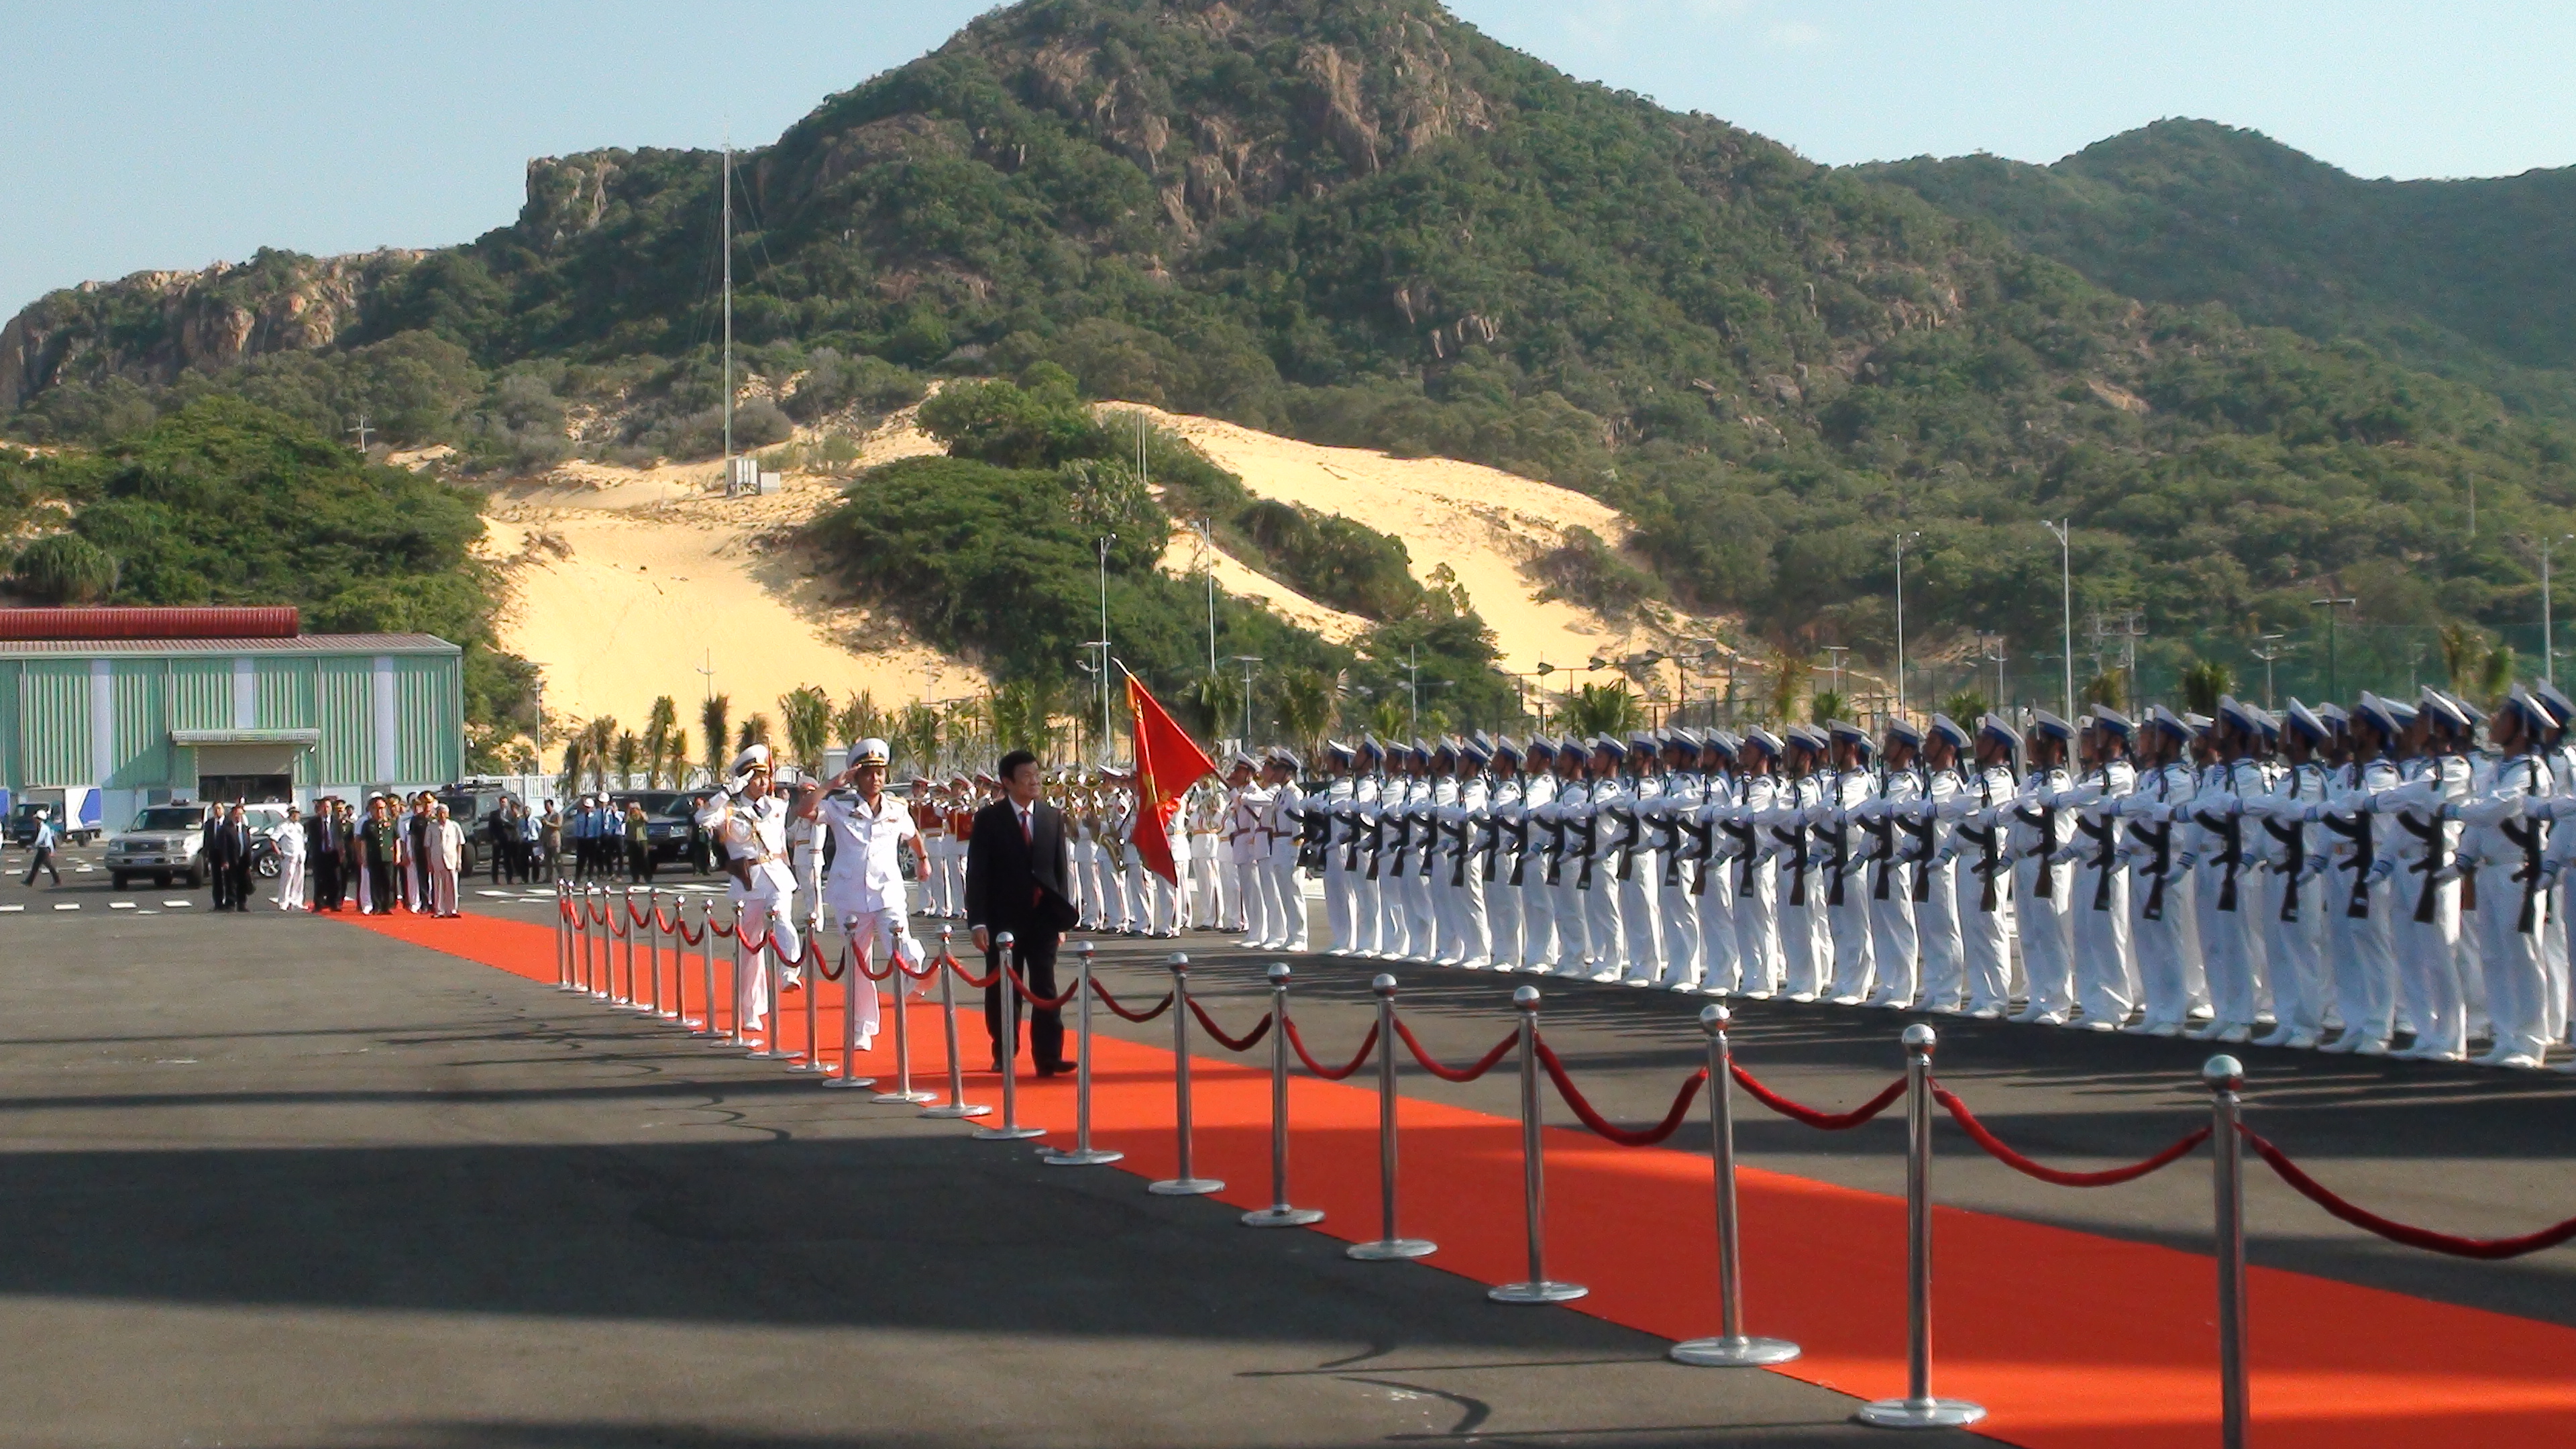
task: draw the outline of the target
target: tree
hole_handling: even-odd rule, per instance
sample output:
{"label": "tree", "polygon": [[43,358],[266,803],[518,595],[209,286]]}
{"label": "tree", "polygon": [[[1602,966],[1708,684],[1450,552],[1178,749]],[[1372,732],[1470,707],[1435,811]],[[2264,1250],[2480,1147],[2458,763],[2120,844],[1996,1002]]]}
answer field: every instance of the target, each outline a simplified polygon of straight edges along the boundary
{"label": "tree", "polygon": [[729,694],[712,694],[701,705],[701,731],[706,750],[704,765],[710,779],[720,779],[728,760],[725,750],[728,734],[730,703]]}
{"label": "tree", "polygon": [[829,696],[819,687],[806,684],[781,696],[778,702],[786,738],[786,749],[791,763],[808,772],[819,771],[822,765],[831,718]]}
{"label": "tree", "polygon": [[115,558],[76,533],[58,533],[39,538],[20,551],[12,568],[12,583],[19,593],[46,604],[82,604],[104,599],[115,591],[119,572]]}
{"label": "tree", "polygon": [[871,691],[862,690],[852,695],[834,715],[834,725],[843,744],[853,746],[862,739],[883,737],[887,730],[886,716],[875,703]]}
{"label": "tree", "polygon": [[641,742],[633,731],[623,731],[617,737],[614,748],[614,756],[619,789],[632,788],[638,761],[643,752]]}
{"label": "tree", "polygon": [[2454,622],[2443,626],[2438,637],[2449,689],[2453,694],[2464,696],[2471,692],[2489,653],[2488,642],[2484,632],[2468,624]]}
{"label": "tree", "polygon": [[686,729],[675,729],[669,740],[670,782],[671,788],[681,788],[685,786],[690,760],[690,738]]}
{"label": "tree", "polygon": [[1605,683],[1585,683],[1565,704],[1560,717],[1569,732],[1588,738],[1604,735],[1622,736],[1644,724],[1644,714],[1639,702],[1623,680]]}
{"label": "tree", "polygon": [[2181,672],[2180,683],[2187,710],[2207,716],[2216,714],[2221,697],[2231,693],[2235,682],[2231,671],[2223,662],[2215,660],[2196,660]]}
{"label": "tree", "polygon": [[676,703],[670,695],[656,696],[649,708],[644,740],[647,757],[647,773],[648,785],[659,788],[664,776],[664,768],[673,751],[672,735],[676,725]]}
{"label": "tree", "polygon": [[585,727],[584,753],[593,774],[596,788],[604,792],[608,788],[606,774],[617,739],[617,726],[613,716],[603,714],[593,718]]}
{"label": "tree", "polygon": [[1198,673],[1184,690],[1179,701],[1186,715],[1198,728],[1203,738],[1211,740],[1229,737],[1231,732],[1240,728],[1243,716],[1242,678],[1219,670]]}
{"label": "tree", "polygon": [[1769,692],[1765,701],[1765,718],[1784,725],[1803,722],[1808,710],[1814,669],[1813,662],[1803,650],[1781,645],[1772,650],[1768,665],[1771,676]]}
{"label": "tree", "polygon": [[1847,702],[1843,694],[1830,690],[1815,693],[1809,700],[1810,716],[1817,724],[1844,718]]}
{"label": "tree", "polygon": [[1333,726],[1336,709],[1336,680],[1312,667],[1297,667],[1284,672],[1277,687],[1279,720],[1299,749],[1310,757],[1320,749],[1321,742]]}
{"label": "tree", "polygon": [[754,744],[769,744],[771,740],[771,722],[765,714],[756,712],[745,717],[737,730],[735,747],[737,752],[748,749]]}
{"label": "tree", "polygon": [[1979,720],[1991,709],[1990,701],[1981,691],[1969,689],[1955,692],[1942,702],[1940,711],[1962,727],[1974,731]]}
{"label": "tree", "polygon": [[904,708],[898,717],[891,742],[901,758],[909,762],[910,768],[924,776],[934,776],[939,770],[938,755],[941,742],[941,721],[938,712],[925,702],[914,702]]}

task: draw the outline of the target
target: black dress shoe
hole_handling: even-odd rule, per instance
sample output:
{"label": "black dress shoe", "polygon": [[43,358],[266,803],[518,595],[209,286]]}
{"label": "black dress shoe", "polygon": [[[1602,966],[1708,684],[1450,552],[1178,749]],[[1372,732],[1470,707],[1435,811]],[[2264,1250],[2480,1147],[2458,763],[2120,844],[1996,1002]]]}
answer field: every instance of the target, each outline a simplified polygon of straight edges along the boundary
{"label": "black dress shoe", "polygon": [[1051,1063],[1041,1063],[1036,1068],[1036,1074],[1041,1078],[1074,1073],[1080,1064],[1075,1060],[1065,1060]]}

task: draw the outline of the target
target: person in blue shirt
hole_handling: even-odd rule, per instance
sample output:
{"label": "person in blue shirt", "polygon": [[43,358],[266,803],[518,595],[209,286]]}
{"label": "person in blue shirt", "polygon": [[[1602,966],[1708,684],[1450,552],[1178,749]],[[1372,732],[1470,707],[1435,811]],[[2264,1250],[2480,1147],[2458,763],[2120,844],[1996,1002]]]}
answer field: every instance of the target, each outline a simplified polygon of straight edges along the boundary
{"label": "person in blue shirt", "polygon": [[60,873],[53,862],[58,839],[51,825],[47,808],[39,807],[35,812],[35,833],[32,843],[32,858],[22,884],[31,887],[39,869],[47,873],[53,886],[61,885]]}

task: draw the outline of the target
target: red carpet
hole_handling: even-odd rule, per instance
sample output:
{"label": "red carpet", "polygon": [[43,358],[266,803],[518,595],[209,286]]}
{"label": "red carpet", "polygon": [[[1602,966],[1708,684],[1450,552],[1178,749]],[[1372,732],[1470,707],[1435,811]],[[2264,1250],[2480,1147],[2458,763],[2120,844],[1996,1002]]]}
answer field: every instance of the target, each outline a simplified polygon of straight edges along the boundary
{"label": "red carpet", "polygon": [[[1976,1212],[1938,1212],[1934,1392],[1977,1400],[1993,1412],[1978,1431],[2034,1449],[2120,1449],[2217,1443],[2213,1260],[2205,1257]],[[2253,1442],[2265,1449],[2563,1443],[2576,1408],[2576,1330],[2259,1267],[2250,1273]],[[1741,1179],[1750,1330],[1800,1341],[1806,1355],[1780,1372],[1867,1398],[1902,1394],[1905,1304],[1902,1200],[1751,1170]],[[1593,1288],[1571,1309],[1672,1339],[1715,1332],[1713,1227],[1707,1159],[1678,1151],[1619,1149],[1579,1130],[1548,1132],[1549,1274]],[[1489,1284],[1525,1276],[1515,1122],[1410,1098],[1401,1107],[1405,1232],[1440,1242],[1432,1264]],[[1374,1090],[1316,1081],[1299,1072],[1292,1083],[1292,1200],[1330,1212],[1320,1230],[1351,1241],[1378,1236]],[[1230,1183],[1221,1200],[1248,1208],[1268,1201],[1267,1072],[1202,1058],[1194,1070],[1197,1170]],[[1175,1163],[1170,1052],[1105,1037],[1094,1041],[1097,1140],[1130,1154],[1121,1167],[1149,1177],[1169,1176]],[[401,916],[357,922],[388,935],[548,983],[555,979],[549,926],[477,917],[438,921]],[[1021,1117],[1069,1141],[1074,1107],[1070,1078],[1022,1083]],[[915,1005],[912,1038],[919,1082],[935,1087],[945,1069],[936,1007]],[[820,1033],[837,1059],[838,988],[823,993]],[[862,1065],[882,1077],[893,1068],[890,1030]],[[803,1042],[802,998],[791,997],[785,1045]],[[970,1099],[997,1102],[998,1080],[970,1074]],[[1357,1039],[1310,1042],[1319,1057],[1347,1056]],[[965,1022],[970,1062],[984,1055],[979,1022]],[[2172,1171],[2207,1171],[2199,1158]]]}

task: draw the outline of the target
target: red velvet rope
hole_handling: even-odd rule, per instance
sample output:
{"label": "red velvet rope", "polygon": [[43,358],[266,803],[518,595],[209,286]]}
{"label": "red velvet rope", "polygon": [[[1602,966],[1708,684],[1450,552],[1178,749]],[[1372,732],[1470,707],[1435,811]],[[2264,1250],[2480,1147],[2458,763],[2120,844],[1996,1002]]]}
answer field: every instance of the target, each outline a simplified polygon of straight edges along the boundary
{"label": "red velvet rope", "polygon": [[595,907],[584,905],[584,913],[589,916],[597,924],[604,926],[610,924],[611,914],[603,900]]}
{"label": "red velvet rope", "polygon": [[[811,940],[809,936],[809,954],[814,954],[816,970],[824,981],[837,981],[847,974],[850,957],[849,953],[833,953],[833,956],[821,956],[812,951]],[[833,970],[829,962],[836,957],[842,961],[842,968],[837,971]]]}
{"label": "red velvet rope", "polygon": [[704,929],[713,932],[719,939],[734,938],[737,934],[738,928],[723,921],[710,917],[705,922]]}
{"label": "red velvet rope", "polygon": [[1341,1068],[1332,1068],[1319,1063],[1309,1052],[1292,1018],[1284,1018],[1282,1023],[1290,1045],[1310,1073],[1322,1079],[1338,1081],[1352,1076],[1369,1058],[1378,1043],[1379,1033],[1377,1026],[1373,1023],[1353,1058]]}
{"label": "red velvet rope", "polygon": [[684,945],[695,946],[703,943],[707,938],[708,925],[702,925],[696,936],[690,934],[684,918],[675,921],[673,931]]}
{"label": "red velvet rope", "polygon": [[1175,994],[1168,992],[1152,1007],[1141,1012],[1131,1010],[1120,1003],[1096,977],[1091,982],[1093,991],[1114,1014],[1130,1022],[1140,1023],[1152,1021],[1171,1008],[1175,999]]}
{"label": "red velvet rope", "polygon": [[2383,1218],[2346,1201],[2311,1178],[2273,1144],[2240,1123],[2241,1136],[2288,1185],[2338,1219],[2398,1243],[2443,1254],[2486,1261],[2512,1259],[2576,1239],[2576,1218],[2517,1238],[2473,1239],[2438,1233]]}
{"label": "red velvet rope", "polygon": [[1034,1007],[1045,1009],[1058,1009],[1073,1002],[1081,992],[1078,985],[1057,996],[1049,997],[1037,994],[1017,971],[1004,967],[1019,995]]}
{"label": "red velvet rope", "polygon": [[645,924],[648,918],[646,913],[637,911],[631,897],[625,897],[625,909],[628,916],[630,925]]}
{"label": "red velvet rope", "polygon": [[969,989],[980,990],[992,986],[999,978],[1002,968],[998,967],[993,971],[980,978],[970,973],[956,957],[950,955],[943,958],[946,965],[955,971]]}
{"label": "red velvet rope", "polygon": [[1733,1079],[1766,1108],[1819,1130],[1836,1131],[1854,1128],[1872,1119],[1904,1095],[1907,1081],[1901,1076],[1859,1108],[1840,1114],[1822,1112],[1775,1094],[1738,1065],[1730,1064]]}
{"label": "red velvet rope", "polygon": [[1420,1065],[1436,1077],[1454,1083],[1472,1082],[1489,1072],[1517,1044],[1517,1030],[1507,1035],[1472,1065],[1462,1070],[1446,1066],[1430,1057],[1400,1018],[1395,1023],[1397,1034]]}
{"label": "red velvet rope", "polygon": [[903,971],[906,976],[918,981],[927,981],[939,971],[946,957],[927,959],[918,971],[903,963],[899,954],[894,956],[891,963],[895,969]]}
{"label": "red velvet rope", "polygon": [[2183,1136],[2157,1154],[2121,1168],[2084,1172],[2051,1168],[2025,1157],[1994,1136],[1954,1094],[1936,1084],[1932,1089],[1934,1098],[1978,1146],[2006,1165],[2030,1177],[2059,1186],[2087,1188],[2121,1184],[2152,1174],[2191,1153],[2211,1136],[2210,1128],[2204,1127]]}
{"label": "red velvet rope", "polygon": [[682,930],[684,919],[680,909],[675,905],[669,919],[665,921],[658,907],[654,913],[654,923],[657,929],[663,932],[676,934]]}
{"label": "red velvet rope", "polygon": [[1629,1147],[1656,1146],[1669,1138],[1679,1127],[1708,1077],[1707,1069],[1701,1067],[1686,1079],[1663,1119],[1654,1127],[1641,1131],[1620,1128],[1600,1115],[1579,1091],[1552,1049],[1541,1038],[1536,1044],[1536,1055],[1562,1098],[1588,1129],[1618,1145]]}
{"label": "red velvet rope", "polygon": [[890,956],[887,968],[881,972],[869,970],[868,959],[863,952],[857,956],[859,971],[871,981],[883,981],[891,979],[895,970],[900,963],[899,955]]}
{"label": "red velvet rope", "polygon": [[1239,1038],[1230,1036],[1217,1024],[1199,1002],[1193,1000],[1189,1003],[1192,1014],[1213,1039],[1228,1050],[1239,1053],[1249,1051],[1267,1035],[1272,1025],[1272,1018],[1268,1013],[1246,1034]]}

